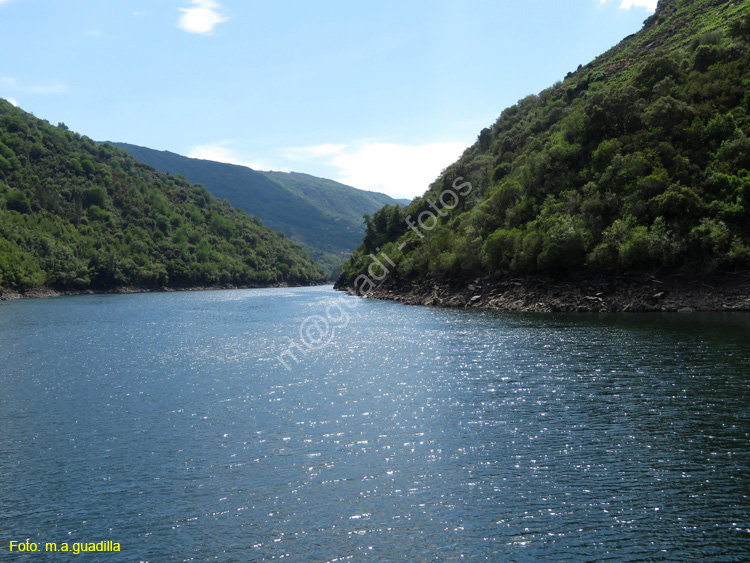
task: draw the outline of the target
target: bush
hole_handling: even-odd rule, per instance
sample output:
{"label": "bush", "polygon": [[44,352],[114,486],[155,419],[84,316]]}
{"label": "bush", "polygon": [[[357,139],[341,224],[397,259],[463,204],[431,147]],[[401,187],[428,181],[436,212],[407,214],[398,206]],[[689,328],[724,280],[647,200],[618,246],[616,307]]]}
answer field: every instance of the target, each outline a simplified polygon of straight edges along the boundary
{"label": "bush", "polygon": [[535,271],[538,267],[538,257],[542,250],[543,246],[544,238],[543,234],[537,231],[531,231],[524,236],[520,245],[518,245],[510,267],[511,271],[516,272],[522,272]]}
{"label": "bush", "polygon": [[699,196],[693,191],[687,187],[676,185],[672,185],[663,193],[653,198],[648,202],[652,212],[653,216],[662,216],[668,219],[673,218],[684,221],[688,221],[692,218],[702,215],[704,211],[704,206]]}
{"label": "bush", "polygon": [[650,90],[654,86],[669,76],[676,76],[679,72],[679,64],[669,55],[656,58],[651,60],[644,65],[636,77],[636,82],[641,86]]}
{"label": "bush", "polygon": [[521,239],[519,231],[515,230],[498,229],[488,236],[483,245],[481,252],[481,263],[491,271],[504,270],[509,269],[517,248]]}
{"label": "bush", "polygon": [[750,41],[750,16],[744,16],[744,17],[736,21],[732,24],[730,28],[730,32],[731,36],[745,41],[746,42]]}
{"label": "bush", "polygon": [[108,196],[106,190],[99,186],[92,186],[85,191],[83,195],[83,205],[87,207],[94,206],[104,209],[108,207]]}
{"label": "bush", "polygon": [[649,127],[670,130],[678,126],[682,125],[686,126],[692,122],[695,116],[695,110],[687,104],[670,96],[665,96],[660,98],[649,107],[644,114],[644,118],[646,123]]}
{"label": "bush", "polygon": [[732,139],[723,142],[718,152],[718,157],[722,160],[727,162],[733,169],[750,169],[750,139],[742,131],[738,131]]}
{"label": "bush", "polygon": [[597,171],[602,172],[610,165],[613,157],[621,152],[622,148],[622,143],[617,139],[608,139],[601,142],[597,148],[593,153],[591,159],[594,166]]}
{"label": "bush", "polygon": [[699,226],[692,229],[689,239],[689,249],[691,256],[696,258],[698,262],[704,264],[704,268],[711,271],[716,269],[723,262],[727,262],[729,250],[732,242],[728,229],[724,223],[713,219],[706,218],[701,221]]}
{"label": "bush", "polygon": [[570,215],[553,217],[544,238],[542,248],[537,258],[537,264],[540,270],[564,270],[573,268],[582,265],[586,256],[583,230],[578,227]]}
{"label": "bush", "polygon": [[652,261],[655,265],[666,266],[671,266],[675,264],[682,250],[682,245],[677,239],[668,227],[663,217],[657,217],[649,230],[648,237],[649,255]]}
{"label": "bush", "polygon": [[87,214],[90,220],[95,221],[99,221],[108,225],[112,225],[112,214],[96,205],[92,205],[87,211]]}
{"label": "bush", "polygon": [[31,203],[26,193],[15,190],[11,190],[5,194],[7,209],[14,210],[26,214],[31,213]]}
{"label": "bush", "polygon": [[720,61],[723,56],[723,52],[721,48],[714,45],[701,45],[696,49],[694,57],[694,69],[700,72],[706,72],[710,66]]}
{"label": "bush", "polygon": [[649,266],[651,262],[649,233],[647,228],[639,225],[634,227],[627,232],[619,248],[619,262],[620,266],[626,269],[637,269]]}

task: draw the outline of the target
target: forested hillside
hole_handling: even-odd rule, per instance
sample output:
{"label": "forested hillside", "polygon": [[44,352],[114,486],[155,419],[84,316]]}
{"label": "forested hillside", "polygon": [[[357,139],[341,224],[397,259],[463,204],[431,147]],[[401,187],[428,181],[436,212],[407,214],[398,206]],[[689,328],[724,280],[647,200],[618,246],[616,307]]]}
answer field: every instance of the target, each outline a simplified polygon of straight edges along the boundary
{"label": "forested hillside", "polygon": [[310,254],[330,272],[336,271],[361,241],[364,232],[362,215],[373,213],[388,204],[400,203],[385,194],[360,190],[334,181],[300,173],[270,172],[256,171],[248,167],[187,157],[172,153],[124,143],[112,143],[127,152],[139,161],[154,167],[158,171],[181,175],[193,182],[202,184],[215,196],[227,200],[233,205],[262,220],[264,225],[284,233],[292,239],[305,245]]}
{"label": "forested hillside", "polygon": [[140,288],[227,285],[307,284],[322,280],[323,272],[297,244],[261,225],[260,221],[211,196],[208,191],[181,178],[158,173],[111,145],[98,145],[90,139],[71,132],[62,124],[55,127],[0,99],[0,288],[109,289],[128,286]]}
{"label": "forested hillside", "polygon": [[[369,221],[365,239],[346,266],[338,285],[349,286],[368,268],[379,251],[389,259],[389,280],[460,279],[486,279],[501,276],[552,276],[574,272],[616,274],[625,272],[706,273],[747,271],[750,260],[750,1],[661,0],[656,13],[646,21],[642,30],[540,94],[530,95],[504,111],[493,125],[481,131],[475,144],[437,179],[424,196],[404,209],[384,208]],[[448,192],[467,182],[471,184],[454,200]],[[422,217],[424,225],[407,226]]]}

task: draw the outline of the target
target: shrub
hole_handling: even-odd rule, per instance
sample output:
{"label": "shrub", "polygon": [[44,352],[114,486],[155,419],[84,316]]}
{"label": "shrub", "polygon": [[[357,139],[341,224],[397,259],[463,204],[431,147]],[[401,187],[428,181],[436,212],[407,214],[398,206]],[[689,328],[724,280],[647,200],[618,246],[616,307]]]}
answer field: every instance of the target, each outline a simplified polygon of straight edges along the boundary
{"label": "shrub", "polygon": [[637,269],[649,266],[651,262],[649,234],[648,229],[644,226],[639,225],[634,227],[627,232],[619,248],[619,262],[622,267],[626,269]]}
{"label": "shrub", "polygon": [[586,255],[583,231],[578,227],[570,215],[555,217],[544,238],[542,248],[537,258],[537,264],[540,270],[569,269],[581,265],[584,261]]}
{"label": "shrub", "polygon": [[729,230],[723,222],[708,218],[705,218],[701,221],[699,226],[692,229],[689,239],[689,246],[690,254],[698,260],[698,262],[704,264],[704,269],[710,270],[714,270],[723,262],[727,261],[729,249],[732,242],[729,234]]}
{"label": "shrub", "polygon": [[20,213],[31,213],[31,204],[27,194],[21,191],[11,190],[5,194],[6,202],[7,209],[18,211]]}
{"label": "shrub", "polygon": [[498,229],[490,235],[484,243],[481,252],[481,261],[490,271],[505,270],[509,269],[517,248],[521,240],[520,232],[516,230]]}

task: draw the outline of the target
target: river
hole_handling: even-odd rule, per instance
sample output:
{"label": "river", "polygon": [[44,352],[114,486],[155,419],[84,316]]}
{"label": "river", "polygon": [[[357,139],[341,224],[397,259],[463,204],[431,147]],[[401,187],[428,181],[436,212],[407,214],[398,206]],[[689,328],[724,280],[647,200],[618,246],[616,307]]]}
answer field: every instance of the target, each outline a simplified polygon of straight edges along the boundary
{"label": "river", "polygon": [[[417,307],[352,297],[319,287],[64,297],[1,303],[0,313],[0,561],[204,562],[290,561],[315,562],[372,561],[741,562],[750,558],[750,314],[510,314]],[[82,554],[45,552],[46,544],[117,541],[121,551]],[[10,541],[38,543],[35,553],[9,551]]]}

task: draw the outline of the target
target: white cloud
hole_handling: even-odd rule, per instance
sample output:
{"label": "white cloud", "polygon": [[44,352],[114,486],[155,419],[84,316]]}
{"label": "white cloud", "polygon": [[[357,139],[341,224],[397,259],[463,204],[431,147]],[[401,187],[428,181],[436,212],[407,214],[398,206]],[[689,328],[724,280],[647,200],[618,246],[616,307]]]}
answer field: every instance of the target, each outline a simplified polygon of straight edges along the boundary
{"label": "white cloud", "polygon": [[287,156],[292,157],[295,153],[328,157],[328,164],[339,169],[339,174],[336,180],[357,188],[381,192],[400,198],[411,198],[424,193],[428,187],[439,175],[444,168],[456,161],[467,147],[464,143],[451,142],[439,143],[430,143],[416,146],[390,143],[366,142],[357,147],[347,147],[340,145],[321,145],[287,151]]}
{"label": "white cloud", "polygon": [[15,77],[0,76],[0,84],[4,85],[9,87],[17,92],[21,92],[46,95],[49,94],[61,94],[67,92],[68,88],[65,84],[58,82],[45,85],[29,86],[19,82]]}
{"label": "white cloud", "polygon": [[[641,7],[646,9],[651,12],[655,11],[657,6],[658,0],[621,0],[620,9],[629,9],[635,7]],[[607,2],[611,0],[599,0],[602,5]]]}
{"label": "white cloud", "polygon": [[321,145],[295,148],[289,148],[284,151],[284,157],[294,160],[309,160],[325,156],[337,155],[341,153],[346,149],[346,145],[340,144],[325,144]]}
{"label": "white cloud", "polygon": [[12,91],[7,93],[19,93],[40,94],[44,95],[51,94],[63,94],[68,91],[68,87],[61,82],[56,82],[49,84],[34,86],[30,86],[21,82],[10,76],[0,76],[0,84],[5,86]]}
{"label": "white cloud", "polygon": [[32,93],[45,95],[50,94],[59,94],[67,92],[67,86],[59,82],[54,84],[42,86],[32,86],[27,88],[28,91]]}
{"label": "white cloud", "polygon": [[18,102],[13,98],[7,98],[7,101],[13,105],[13,106],[18,107]]}
{"label": "white cloud", "polygon": [[191,0],[192,7],[188,8],[179,8],[182,13],[178,21],[177,27],[187,32],[199,34],[207,34],[212,32],[216,25],[228,21],[228,18],[219,13],[220,5],[214,0]]}
{"label": "white cloud", "polygon": [[620,7],[624,9],[629,9],[633,7],[642,7],[652,12],[656,10],[657,4],[657,0],[623,0]]}
{"label": "white cloud", "polygon": [[239,154],[232,149],[227,147],[229,141],[223,141],[215,144],[200,145],[192,147],[187,156],[193,158],[225,163],[234,164],[249,167],[255,170],[268,169],[260,163],[249,159]]}

